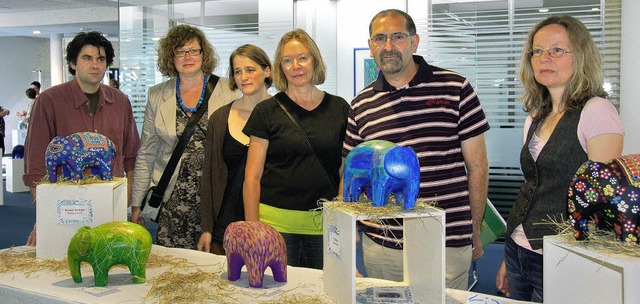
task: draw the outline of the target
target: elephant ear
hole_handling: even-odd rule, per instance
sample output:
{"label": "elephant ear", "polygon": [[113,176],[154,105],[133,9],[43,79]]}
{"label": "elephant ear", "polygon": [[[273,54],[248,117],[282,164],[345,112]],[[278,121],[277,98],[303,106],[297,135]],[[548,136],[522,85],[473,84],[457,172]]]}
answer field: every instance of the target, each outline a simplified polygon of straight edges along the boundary
{"label": "elephant ear", "polygon": [[415,178],[419,178],[419,162],[416,153],[409,147],[398,146],[393,148],[387,152],[384,159],[384,163],[385,169],[390,175],[398,177],[409,177],[409,175],[414,175],[418,174]]}
{"label": "elephant ear", "polygon": [[80,256],[84,256],[88,254],[89,250],[91,249],[91,245],[93,241],[94,236],[93,232],[89,226],[84,226],[78,230],[73,239],[76,249]]}
{"label": "elephant ear", "polygon": [[61,152],[64,148],[64,145],[58,140],[58,137],[57,137],[52,140],[47,147],[47,151],[48,153],[57,154]]}
{"label": "elephant ear", "polygon": [[626,185],[630,185],[636,187],[640,187],[640,154],[629,154],[610,161],[611,164],[614,169],[617,169],[617,172]]}

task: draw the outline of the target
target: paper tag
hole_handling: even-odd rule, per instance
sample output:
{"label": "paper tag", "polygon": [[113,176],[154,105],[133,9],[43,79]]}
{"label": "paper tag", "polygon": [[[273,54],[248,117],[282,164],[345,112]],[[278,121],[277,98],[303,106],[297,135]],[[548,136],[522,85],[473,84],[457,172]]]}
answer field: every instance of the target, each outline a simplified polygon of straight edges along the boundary
{"label": "paper tag", "polygon": [[490,304],[507,304],[507,302],[504,302],[497,299],[495,299],[487,295],[469,292],[467,300],[467,303]]}
{"label": "paper tag", "polygon": [[95,287],[90,287],[82,288],[81,290],[86,293],[96,297],[102,297],[114,294],[120,292],[120,290],[116,288],[112,287],[97,287],[93,286]]}
{"label": "paper tag", "polygon": [[358,303],[369,304],[410,304],[414,303],[409,286],[378,286],[376,287],[369,287],[356,293],[356,300]]}
{"label": "paper tag", "polygon": [[328,234],[327,240],[328,240],[327,248],[328,254],[334,256],[339,259],[341,259],[341,233],[339,229],[334,225],[329,225],[327,230]]}
{"label": "paper tag", "polygon": [[85,199],[79,200],[71,200],[66,199],[57,201],[57,223],[62,225],[73,224],[93,224],[93,201]]}

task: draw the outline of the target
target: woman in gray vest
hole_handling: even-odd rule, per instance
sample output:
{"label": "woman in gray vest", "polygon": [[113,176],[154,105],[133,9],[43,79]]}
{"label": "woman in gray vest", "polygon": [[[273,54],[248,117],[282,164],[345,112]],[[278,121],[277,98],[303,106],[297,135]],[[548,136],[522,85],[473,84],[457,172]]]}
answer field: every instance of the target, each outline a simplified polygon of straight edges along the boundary
{"label": "woman in gray vest", "polygon": [[567,193],[571,179],[581,164],[588,160],[605,161],[621,155],[623,142],[623,125],[615,107],[606,99],[607,93],[603,88],[603,75],[599,52],[586,27],[578,20],[569,16],[551,16],[539,22],[530,32],[525,43],[521,59],[520,76],[524,89],[522,97],[525,111],[529,113],[524,126],[525,143],[520,154],[521,166],[525,179],[513,208],[508,216],[505,249],[505,257],[498,271],[496,281],[497,289],[514,299],[538,302],[543,302],[543,274],[542,237],[556,233],[551,225],[538,225],[548,220],[566,218]]}

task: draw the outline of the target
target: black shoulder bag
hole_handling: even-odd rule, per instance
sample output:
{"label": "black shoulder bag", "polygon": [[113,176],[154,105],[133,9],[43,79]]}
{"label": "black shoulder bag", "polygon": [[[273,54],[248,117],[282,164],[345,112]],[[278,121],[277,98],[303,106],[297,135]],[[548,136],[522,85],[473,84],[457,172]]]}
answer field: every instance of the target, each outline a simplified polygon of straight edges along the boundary
{"label": "black shoulder bag", "polygon": [[[190,118],[169,160],[157,185],[149,188],[145,196],[141,205],[141,209],[144,209],[146,204],[154,208],[160,208],[167,187],[181,157],[190,139],[195,132],[195,128],[202,116],[207,112],[209,99],[219,79],[219,77],[215,75],[210,75],[208,81],[203,104],[198,109]],[[150,220],[157,221],[157,215],[156,218]]]}
{"label": "black shoulder bag", "polygon": [[302,135],[306,141],[314,155],[319,162],[322,166],[332,185],[337,195],[338,187],[338,183],[333,177],[330,173],[330,171],[327,166],[319,157],[317,153],[317,149],[309,139],[304,131],[296,119],[292,115],[289,111],[281,102],[277,97],[274,96],[272,97],[293,123]]}

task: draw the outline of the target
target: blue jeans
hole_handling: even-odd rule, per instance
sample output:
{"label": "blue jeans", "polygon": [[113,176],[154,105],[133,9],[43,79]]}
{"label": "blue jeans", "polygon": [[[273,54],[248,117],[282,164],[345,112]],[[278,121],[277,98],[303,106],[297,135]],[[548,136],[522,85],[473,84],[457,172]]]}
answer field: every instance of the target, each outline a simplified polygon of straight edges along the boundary
{"label": "blue jeans", "polygon": [[518,300],[537,302],[543,302],[543,256],[539,254],[519,246],[510,237],[506,237],[505,244],[505,260],[510,293],[510,298]]}
{"label": "blue jeans", "polygon": [[287,264],[291,266],[300,267],[323,269],[323,235],[309,235],[297,234],[281,233],[285,241],[287,252]]}

